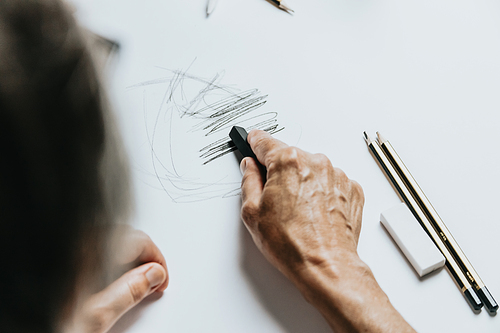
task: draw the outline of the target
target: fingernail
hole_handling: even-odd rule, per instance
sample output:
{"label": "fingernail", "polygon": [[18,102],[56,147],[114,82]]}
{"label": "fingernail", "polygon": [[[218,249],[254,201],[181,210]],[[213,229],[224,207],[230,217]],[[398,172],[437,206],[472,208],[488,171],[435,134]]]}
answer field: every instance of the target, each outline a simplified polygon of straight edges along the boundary
{"label": "fingernail", "polygon": [[244,174],[246,170],[246,158],[245,158],[241,161],[240,166],[240,170],[242,175],[244,175]]}
{"label": "fingernail", "polygon": [[[247,140],[248,144],[252,145],[251,144],[252,139],[253,141],[253,135],[247,135]],[[250,130],[248,134],[250,134],[251,131]]]}
{"label": "fingernail", "polygon": [[149,282],[150,288],[154,288],[160,284],[164,281],[165,275],[164,270],[160,267],[154,265],[147,271],[145,275],[147,279]]}

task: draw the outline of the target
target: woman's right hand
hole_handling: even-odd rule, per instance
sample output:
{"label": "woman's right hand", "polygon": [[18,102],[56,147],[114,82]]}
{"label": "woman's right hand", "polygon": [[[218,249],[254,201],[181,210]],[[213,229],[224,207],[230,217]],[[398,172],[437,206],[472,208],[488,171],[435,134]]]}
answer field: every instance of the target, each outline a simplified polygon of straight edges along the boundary
{"label": "woman's right hand", "polygon": [[242,218],[255,243],[266,258],[295,284],[307,300],[321,312],[335,332],[415,332],[392,306],[376,281],[370,269],[362,262],[357,253],[357,247],[361,226],[364,197],[361,187],[347,177],[343,171],[333,167],[328,158],[321,154],[311,154],[274,139],[267,132],[252,130],[247,139],[259,161],[267,168],[267,177],[263,176],[253,158],[244,158],[240,164],[243,173],[242,188]]}

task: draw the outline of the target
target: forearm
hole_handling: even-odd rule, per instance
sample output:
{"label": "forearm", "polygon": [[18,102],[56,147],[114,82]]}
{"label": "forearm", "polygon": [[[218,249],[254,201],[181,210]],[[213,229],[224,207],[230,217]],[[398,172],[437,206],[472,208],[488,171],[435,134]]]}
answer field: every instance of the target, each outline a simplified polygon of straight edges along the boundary
{"label": "forearm", "polygon": [[336,333],[345,332],[415,332],[394,308],[376,281],[369,267],[360,260],[357,254],[342,254],[342,261],[336,260],[332,265],[311,265],[297,273],[292,279],[307,300],[320,311]]}

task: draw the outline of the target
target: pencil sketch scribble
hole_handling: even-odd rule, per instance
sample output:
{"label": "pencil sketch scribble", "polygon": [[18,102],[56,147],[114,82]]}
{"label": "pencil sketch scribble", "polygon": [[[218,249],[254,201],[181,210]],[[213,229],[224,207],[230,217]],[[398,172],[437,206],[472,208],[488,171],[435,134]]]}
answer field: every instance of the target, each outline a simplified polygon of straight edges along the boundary
{"label": "pencil sketch scribble", "polygon": [[166,192],[173,202],[190,202],[239,195],[240,175],[227,170],[238,169],[235,157],[224,162],[221,158],[236,150],[228,136],[231,126],[238,125],[248,129],[260,129],[273,134],[285,129],[278,124],[278,113],[264,109],[268,96],[263,94],[257,89],[241,91],[234,86],[221,83],[225,73],[219,73],[209,78],[198,77],[185,71],[157,68],[168,75],[129,86],[128,90],[142,90],[142,105],[151,165],[151,170],[145,167],[144,174],[154,177],[159,184],[159,188]]}

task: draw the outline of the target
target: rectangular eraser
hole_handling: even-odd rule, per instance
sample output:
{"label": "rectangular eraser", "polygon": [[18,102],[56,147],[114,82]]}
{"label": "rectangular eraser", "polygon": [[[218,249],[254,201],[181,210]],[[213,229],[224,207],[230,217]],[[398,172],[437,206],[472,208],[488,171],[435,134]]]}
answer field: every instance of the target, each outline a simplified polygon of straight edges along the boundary
{"label": "rectangular eraser", "polygon": [[445,259],[443,255],[408,208],[405,203],[401,204],[381,213],[380,220],[420,277],[421,277],[445,265]]}

